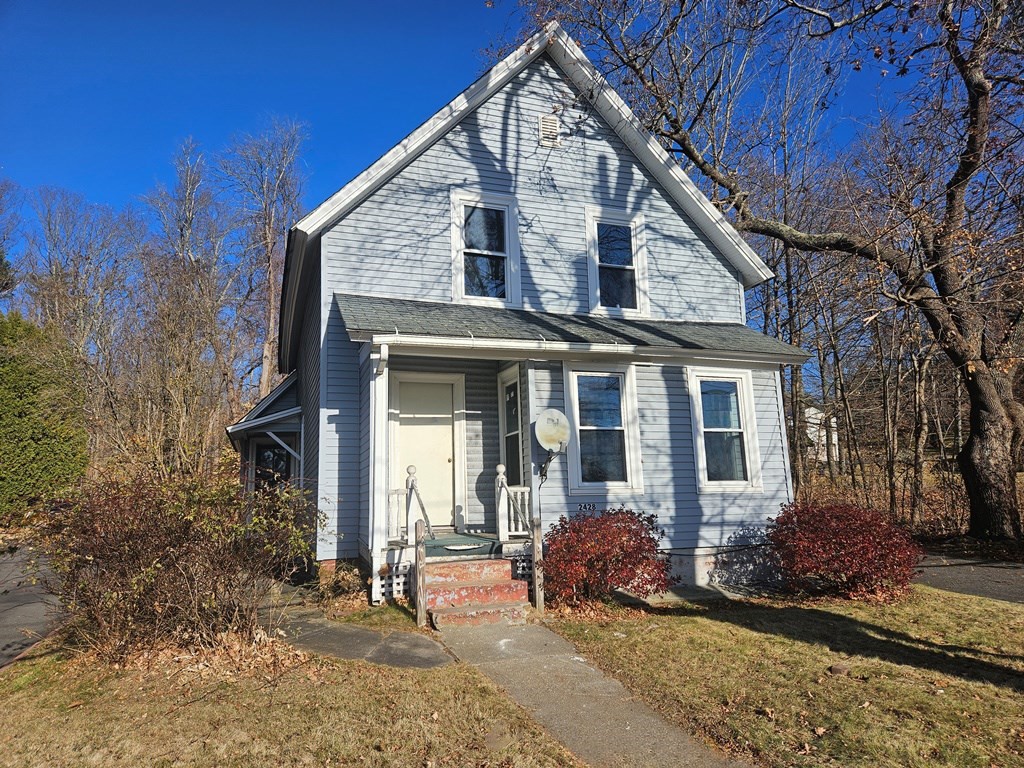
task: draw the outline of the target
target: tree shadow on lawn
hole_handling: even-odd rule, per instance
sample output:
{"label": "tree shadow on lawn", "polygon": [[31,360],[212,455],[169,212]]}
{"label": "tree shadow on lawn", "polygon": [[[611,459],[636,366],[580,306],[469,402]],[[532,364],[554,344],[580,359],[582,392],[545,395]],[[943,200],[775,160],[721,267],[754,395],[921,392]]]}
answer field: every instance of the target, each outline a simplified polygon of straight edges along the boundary
{"label": "tree shadow on lawn", "polygon": [[984,656],[1009,662],[1024,661],[1022,656],[994,653],[962,646],[936,643],[902,632],[819,609],[792,605],[778,606],[723,601],[699,607],[683,606],[647,606],[642,608],[645,612],[659,616],[700,617],[726,623],[756,632],[784,637],[804,643],[823,645],[836,653],[875,659],[899,665],[904,665],[967,681],[987,683],[1024,694],[1024,672],[980,657]]}

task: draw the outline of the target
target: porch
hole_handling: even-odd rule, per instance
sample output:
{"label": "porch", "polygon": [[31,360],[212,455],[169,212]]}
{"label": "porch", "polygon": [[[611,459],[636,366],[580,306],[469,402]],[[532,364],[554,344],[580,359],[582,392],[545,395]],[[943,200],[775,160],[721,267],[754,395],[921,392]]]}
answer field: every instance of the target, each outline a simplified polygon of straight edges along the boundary
{"label": "porch", "polygon": [[[532,467],[529,436],[527,370],[519,361],[446,358],[390,354],[386,344],[366,351],[365,364],[370,370],[367,405],[371,423],[367,436],[372,460],[369,467],[369,533],[365,555],[374,573],[371,595],[373,602],[432,591],[424,586],[417,591],[415,579],[427,572],[426,563],[509,560],[510,579],[528,582],[532,569]],[[417,542],[417,522],[422,529],[422,539]]]}

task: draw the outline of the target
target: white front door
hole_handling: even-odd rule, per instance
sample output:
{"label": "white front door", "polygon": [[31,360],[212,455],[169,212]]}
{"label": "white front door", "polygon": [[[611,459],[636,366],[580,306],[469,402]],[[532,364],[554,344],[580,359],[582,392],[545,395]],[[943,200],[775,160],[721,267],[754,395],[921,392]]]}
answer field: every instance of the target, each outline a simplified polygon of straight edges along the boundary
{"label": "white front door", "polygon": [[398,373],[393,382],[394,402],[397,406],[393,415],[395,444],[393,454],[392,488],[404,487],[408,466],[415,466],[419,492],[431,524],[436,527],[448,527],[461,524],[463,512],[459,497],[458,471],[462,471],[462,457],[458,451],[457,420],[461,416],[462,407],[459,401],[463,391],[458,382],[446,377]]}

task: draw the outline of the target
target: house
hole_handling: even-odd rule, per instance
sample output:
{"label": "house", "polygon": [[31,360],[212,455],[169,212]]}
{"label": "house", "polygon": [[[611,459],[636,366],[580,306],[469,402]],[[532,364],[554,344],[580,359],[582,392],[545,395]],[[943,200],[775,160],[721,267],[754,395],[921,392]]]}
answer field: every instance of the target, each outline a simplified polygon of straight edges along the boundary
{"label": "house", "polygon": [[[564,514],[622,506],[656,514],[666,532],[664,548],[685,580],[703,583],[722,561],[715,556],[744,543],[792,496],[780,386],[780,366],[804,361],[804,352],[746,328],[744,291],[773,276],[767,267],[649,134],[567,34],[554,22],[493,68],[355,179],[296,224],[289,233],[280,320],[280,368],[289,378],[229,432],[255,474],[277,466],[307,485],[327,522],[318,535],[317,556],[324,569],[343,558],[361,558],[372,567],[374,601],[407,592],[414,565],[413,527],[422,516],[431,523],[435,557],[521,555],[534,517],[544,530]],[[537,416],[553,410],[565,415],[567,437],[549,453],[536,439]]]}

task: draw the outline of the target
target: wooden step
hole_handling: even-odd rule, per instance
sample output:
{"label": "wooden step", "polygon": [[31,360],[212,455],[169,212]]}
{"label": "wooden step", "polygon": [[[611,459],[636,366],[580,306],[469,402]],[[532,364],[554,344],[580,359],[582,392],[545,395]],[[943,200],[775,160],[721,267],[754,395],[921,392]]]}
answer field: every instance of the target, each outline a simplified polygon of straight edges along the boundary
{"label": "wooden step", "polygon": [[507,604],[469,604],[456,607],[442,608],[437,608],[430,611],[431,622],[433,627],[439,630],[453,626],[471,626],[504,622],[510,624],[525,624],[528,607],[520,603],[509,603]]}
{"label": "wooden step", "polygon": [[428,584],[426,591],[426,605],[428,609],[457,607],[472,604],[479,605],[515,603],[528,603],[528,585],[525,581],[505,579],[497,580],[446,582]]}
{"label": "wooden step", "polygon": [[512,562],[507,559],[484,559],[480,560],[467,560],[427,563],[425,569],[425,578],[427,585],[458,582],[472,582],[506,580],[512,579]]}

